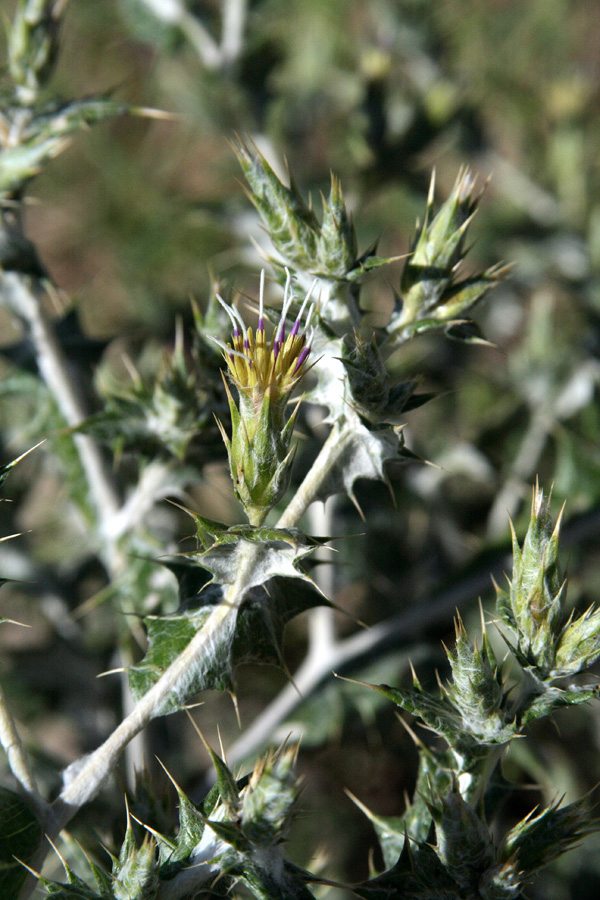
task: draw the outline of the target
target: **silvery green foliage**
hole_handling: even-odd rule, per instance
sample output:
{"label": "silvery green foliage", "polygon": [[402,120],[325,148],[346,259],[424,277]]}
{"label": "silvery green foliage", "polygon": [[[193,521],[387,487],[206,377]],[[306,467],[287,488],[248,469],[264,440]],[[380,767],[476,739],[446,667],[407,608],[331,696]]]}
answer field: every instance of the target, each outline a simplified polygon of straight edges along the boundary
{"label": "silvery green foliage", "polygon": [[[498,751],[524,732],[526,724],[562,706],[575,705],[597,696],[597,689],[583,686],[556,687],[550,682],[572,672],[556,669],[555,660],[571,623],[581,631],[588,630],[573,671],[582,672],[598,657],[595,623],[599,612],[590,610],[578,617],[566,610],[566,585],[557,562],[560,521],[552,528],[547,500],[536,486],[528,531],[521,548],[514,536],[514,569],[510,592],[498,590],[497,613],[516,633],[516,641],[508,641],[520,665],[520,684],[508,686],[496,663],[485,628],[480,647],[470,641],[462,623],[457,621],[455,649],[447,651],[452,680],[446,685],[440,683],[437,694],[423,688],[415,674],[412,689],[392,688],[386,685],[372,686],[445,740],[448,749],[427,748],[415,737],[421,759],[414,801],[403,817],[387,818],[368,812],[380,841],[387,869],[384,874],[360,886],[359,895],[366,898],[390,898],[399,887],[410,854],[410,871],[420,879],[399,897],[428,897],[434,884],[437,896],[479,898],[486,900],[514,900],[534,873],[599,826],[582,800],[563,807],[558,803],[538,813],[535,809],[496,843],[492,840],[484,803],[499,760]],[[530,649],[535,638],[536,654]]]}
{"label": "silvery green foliage", "polygon": [[283,632],[287,622],[302,611],[327,602],[303,567],[303,561],[322,543],[295,529],[280,529],[242,525],[230,527],[194,514],[200,549],[168,563],[179,579],[181,604],[178,612],[170,616],[150,616],[145,619],[150,647],[144,658],[129,669],[129,680],[134,697],[139,698],[156,682],[197,633],[210,626],[211,614],[218,605],[224,603],[224,587],[233,584],[250,548],[253,552],[251,564],[247,566],[235,616],[213,636],[204,653],[185,671],[157,713],[162,715],[179,710],[198,692],[209,688],[234,691],[235,687],[235,670],[241,663],[254,661],[283,666],[282,650]]}
{"label": "silvery green foliage", "polygon": [[179,829],[176,835],[167,835],[150,828],[143,839],[136,838],[129,817],[125,837],[118,856],[112,856],[112,871],[108,873],[89,859],[94,885],[88,885],[65,864],[66,885],[41,879],[47,895],[65,900],[182,900],[186,898],[226,895],[236,883],[245,886],[252,896],[264,900],[309,900],[314,896],[307,886],[310,875],[286,859],[283,850],[296,809],[299,790],[293,771],[296,749],[283,747],[259,760],[250,776],[237,780],[222,759],[208,747],[217,775],[217,782],[201,805],[196,806],[174,781],[179,807]]}
{"label": "silvery green foliage", "polygon": [[[285,187],[255,147],[247,143],[236,148],[252,200],[273,242],[275,279],[286,282],[281,333],[299,319],[304,298],[315,280],[314,332],[295,348],[284,374],[284,391],[272,377],[285,341],[270,346],[274,364],[261,382],[248,331],[235,334],[236,310],[213,299],[204,315],[197,313],[194,351],[187,357],[181,338],[150,386],[139,381],[128,391],[105,391],[105,411],[72,429],[105,438],[117,455],[131,450],[149,460],[184,461],[197,441],[214,434],[213,414],[231,413],[232,436],[221,423],[231,471],[249,522],[230,526],[194,513],[198,549],[163,561],[179,582],[180,606],[175,614],[145,616],[149,644],[144,659],[129,668],[129,682],[138,710],[157,687],[168,685],[143,721],[178,711],[205,689],[235,690],[236,667],[251,660],[283,666],[282,641],[287,621],[318,604],[329,604],[309,576],[309,557],[323,542],[295,528],[300,512],[289,528],[265,524],[266,515],[283,499],[292,473],[294,414],[287,416],[288,392],[306,375],[306,402],[325,406],[331,431],[308,478],[309,502],[342,492],[353,498],[357,479],[386,480],[386,466],[405,454],[401,416],[429,398],[415,393],[416,382],[393,382],[386,360],[416,333],[442,328],[463,337],[469,309],[504,275],[498,267],[461,280],[467,230],[479,200],[470,174],[461,172],[451,194],[435,213],[432,183],[426,214],[404,267],[396,305],[385,328],[371,329],[359,304],[361,286],[368,274],[390,263],[371,248],[362,254],[339,182],[334,175],[319,218],[291,179]],[[420,761],[414,798],[403,815],[389,818],[368,812],[381,843],[385,871],[351,890],[365,899],[515,900],[532,874],[597,827],[582,802],[532,813],[495,842],[490,786],[503,751],[533,720],[596,696],[595,688],[553,682],[582,672],[600,656],[600,611],[570,614],[558,558],[559,525],[552,529],[544,494],[536,489],[529,529],[522,548],[514,538],[514,571],[509,591],[498,590],[497,612],[510,632],[505,637],[514,654],[517,685],[506,683],[485,630],[478,644],[457,620],[455,646],[447,652],[451,680],[430,691],[415,676],[409,688],[373,687],[441,739],[430,747],[415,736]],[[130,819],[109,873],[92,860],[89,885],[65,863],[66,884],[39,878],[46,895],[63,900],[180,900],[231,892],[237,885],[261,900],[311,900],[310,877],[282,854],[299,794],[293,771],[295,752],[284,748],[263,758],[248,778],[237,779],[222,759],[211,750],[217,783],[201,805],[194,804],[178,786],[179,828],[163,833],[148,826],[143,837]],[[9,69],[13,84],[0,123],[1,262],[4,270],[38,289],[48,277],[22,227],[18,207],[27,184],[78,129],[133,109],[108,97],[46,102],[39,98],[53,71],[63,4],[60,0],[20,0],[10,38]],[[34,812],[9,793],[2,803],[15,817],[1,826],[10,843],[8,878],[17,891],[21,877],[11,858],[33,859],[44,830],[55,826],[53,815]],[[238,398],[220,388],[211,339],[224,346],[228,314],[234,318],[234,339],[223,347]],[[69,787],[89,772],[85,758],[68,771],[59,801],[70,803]],[[149,4],[172,23],[187,11],[185,3]],[[146,595],[146,560],[135,571],[135,589]],[[101,786],[96,782],[80,806]],[[0,471],[1,484],[13,463]]]}

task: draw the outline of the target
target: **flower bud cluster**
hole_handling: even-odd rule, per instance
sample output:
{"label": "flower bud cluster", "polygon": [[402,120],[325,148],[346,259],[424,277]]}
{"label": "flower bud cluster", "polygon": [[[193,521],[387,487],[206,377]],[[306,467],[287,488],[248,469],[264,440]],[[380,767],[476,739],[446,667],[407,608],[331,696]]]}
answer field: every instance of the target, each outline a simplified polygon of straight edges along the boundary
{"label": "flower bud cluster", "polygon": [[466,254],[465,244],[467,231],[475,213],[481,195],[474,192],[475,182],[469,171],[464,170],[459,173],[452,192],[435,215],[434,212],[434,196],[435,178],[432,176],[424,225],[418,224],[413,246],[402,273],[399,298],[387,328],[389,335],[405,339],[415,332],[463,321],[465,312],[505,275],[507,267],[494,267],[472,277],[456,281],[457,272]]}
{"label": "flower bud cluster", "polygon": [[513,530],[513,577],[508,591],[497,588],[497,606],[500,617],[515,631],[517,644],[515,650],[520,661],[543,680],[573,675],[588,668],[600,655],[600,610],[590,608],[580,616],[569,615],[566,605],[567,580],[561,573],[558,557],[558,549],[562,512],[552,529],[548,503],[542,490],[536,487],[534,491],[530,524],[523,544],[520,548]]}
{"label": "flower bud cluster", "polygon": [[256,332],[245,324],[237,309],[228,305],[219,297],[221,303],[231,318],[233,333],[231,341],[225,345],[218,342],[222,348],[230,379],[238,391],[238,405],[227,388],[232,424],[231,440],[222,432],[229,458],[230,469],[236,493],[253,525],[261,525],[268,512],[282,497],[288,487],[294,453],[291,444],[297,409],[288,417],[286,411],[290,394],[307,370],[307,361],[311,350],[312,332],[308,330],[315,306],[310,306],[302,329],[301,325],[305,310],[310,302],[312,288],[307,294],[290,331],[286,332],[287,318],[293,298],[289,273],[286,282],[283,305],[278,323],[270,340],[266,338],[264,304],[264,271],[261,277],[259,316]]}

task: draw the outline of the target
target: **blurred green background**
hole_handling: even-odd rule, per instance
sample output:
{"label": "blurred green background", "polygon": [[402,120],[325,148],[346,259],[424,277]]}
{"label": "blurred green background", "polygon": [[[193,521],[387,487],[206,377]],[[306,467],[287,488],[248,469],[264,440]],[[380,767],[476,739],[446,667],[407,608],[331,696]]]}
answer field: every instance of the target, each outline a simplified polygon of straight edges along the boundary
{"label": "blurred green background", "polygon": [[[475,622],[477,593],[490,605],[489,568],[501,569],[509,548],[508,512],[522,528],[536,475],[553,494],[556,509],[568,499],[565,534],[571,599],[580,609],[599,599],[600,571],[600,359],[600,5],[589,0],[397,0],[255,0],[246,6],[239,52],[212,70],[193,43],[194,33],[157,19],[142,0],[70,0],[63,28],[63,50],[50,92],[68,99],[112,90],[117,98],[170,113],[165,119],[119,119],[77,136],[34,182],[27,214],[28,231],[59,289],[62,309],[74,303],[86,335],[107,343],[100,366],[106,377],[123,377],[122,353],[130,355],[144,374],[156,371],[162,351],[172,345],[176,316],[191,325],[190,296],[203,306],[215,278],[227,298],[239,291],[255,295],[265,236],[239,182],[241,175],[229,142],[238,133],[250,135],[280,173],[288,169],[318,209],[332,170],[340,176],[363,249],[377,239],[381,255],[403,255],[423,209],[432,169],[436,168],[438,198],[446,197],[461,166],[468,165],[487,186],[473,230],[472,267],[478,269],[502,260],[516,263],[510,278],[479,305],[475,319],[493,346],[465,346],[435,335],[413,340],[391,364],[398,376],[419,374],[437,399],[407,416],[407,446],[434,466],[415,463],[391,473],[395,506],[384,486],[367,483],[358,489],[366,525],[346,499],[337,502],[334,533],[350,536],[338,544],[334,600],[368,625],[397,616],[455,587],[466,619]],[[106,606],[74,622],[63,616],[103,588],[105,576],[82,542],[64,553],[67,503],[56,466],[28,460],[6,486],[13,507],[1,506],[4,532],[33,530],[5,554],[18,578],[28,556],[49,581],[43,588],[4,587],[5,614],[35,627],[0,632],[3,672],[51,786],[53,768],[92,748],[115,722],[118,688],[94,677],[110,665],[115,625]],[[297,712],[306,724],[300,766],[306,777],[303,816],[290,852],[303,862],[325,850],[331,877],[363,879],[376,838],[342,791],[345,786],[377,813],[399,814],[414,777],[416,752],[390,709],[334,682]],[[505,771],[526,787],[505,811],[506,822],[563,793],[573,800],[600,779],[598,709],[575,710],[513,749]],[[600,880],[600,854],[575,850],[527,892],[531,898],[596,898]],[[206,759],[189,729],[170,719],[151,727],[156,752],[183,785],[198,786]],[[5,394],[0,410],[7,460],[33,442],[47,424],[42,403]],[[204,469],[190,497],[208,515],[232,520],[238,514],[219,460]],[[284,675],[249,668],[240,678],[239,703],[244,725],[284,686]],[[452,634],[448,610],[433,627],[425,622],[410,638],[410,654],[426,680],[443,661],[439,639]],[[376,324],[390,311],[402,264],[398,262],[366,285],[362,297]],[[367,680],[402,678],[409,649],[392,637],[384,658],[364,660],[352,674]],[[198,717],[211,740],[218,721],[228,742],[239,732],[228,698],[210,696]],[[101,798],[79,818],[107,823],[98,830],[107,843],[123,819],[117,798]],[[222,35],[222,2],[188,2],[186,7],[218,45]],[[155,534],[189,535],[189,525],[164,509],[156,515]],[[297,666],[306,643],[306,623],[299,621],[288,634],[289,667]],[[18,338],[2,318],[2,344],[9,349]],[[18,365],[10,353],[3,364],[7,379]],[[342,632],[355,630],[352,620],[339,619]],[[2,11],[10,19],[15,3],[2,2]]]}

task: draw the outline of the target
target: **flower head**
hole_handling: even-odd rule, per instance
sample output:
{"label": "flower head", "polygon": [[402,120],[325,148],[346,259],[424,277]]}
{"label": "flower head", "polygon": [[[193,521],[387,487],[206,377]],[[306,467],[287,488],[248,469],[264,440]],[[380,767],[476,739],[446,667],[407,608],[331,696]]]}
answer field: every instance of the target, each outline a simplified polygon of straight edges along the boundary
{"label": "flower head", "polygon": [[287,271],[283,305],[279,320],[270,341],[266,339],[264,316],[264,269],[261,273],[259,304],[259,316],[256,332],[245,324],[238,310],[226,304],[218,294],[218,300],[231,318],[233,329],[232,341],[223,347],[225,360],[233,382],[243,396],[259,405],[265,395],[269,394],[271,402],[275,403],[290,392],[306,371],[306,362],[310,352],[313,332],[308,330],[314,309],[314,304],[310,306],[303,329],[301,325],[303,314],[310,300],[316,279],[304,300],[289,334],[286,334],[286,321],[293,298],[290,275]]}
{"label": "flower head", "polygon": [[231,473],[237,495],[244,507],[252,524],[260,524],[270,509],[280,500],[288,486],[294,452],[290,447],[296,411],[287,416],[286,411],[290,392],[306,372],[314,330],[307,331],[315,306],[310,304],[303,328],[302,320],[316,282],[311,287],[288,334],[286,330],[288,313],[293,299],[289,271],[286,280],[283,304],[279,320],[268,342],[265,331],[264,298],[264,271],[260,283],[259,317],[256,331],[246,326],[238,310],[217,297],[231,319],[233,330],[231,342],[224,344],[220,342],[229,375],[239,394],[238,405],[227,388],[232,426],[231,440],[222,432],[228,453]]}

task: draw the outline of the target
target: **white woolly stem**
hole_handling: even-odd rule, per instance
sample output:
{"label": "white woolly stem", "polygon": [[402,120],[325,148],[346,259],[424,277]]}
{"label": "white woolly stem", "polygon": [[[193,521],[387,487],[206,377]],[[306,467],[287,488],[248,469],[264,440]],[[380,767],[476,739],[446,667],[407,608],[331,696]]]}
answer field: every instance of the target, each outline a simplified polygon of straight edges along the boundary
{"label": "white woolly stem", "polygon": [[287,528],[296,525],[308,507],[318,495],[330,472],[345,451],[348,441],[352,439],[352,430],[346,422],[336,422],[310,470],[276,525],[280,528]]}
{"label": "white woolly stem", "polygon": [[[114,766],[118,758],[131,739],[162,710],[175,689],[180,694],[182,685],[189,681],[202,665],[210,660],[212,643],[225,628],[234,629],[238,609],[245,595],[247,577],[259,548],[249,545],[240,563],[236,580],[226,591],[223,601],[214,610],[203,627],[138,703],[135,708],[102,745],[88,757],[75,764],[72,774],[55,804],[56,829],[63,828],[79,808],[93,797]],[[316,495],[351,435],[349,428],[336,424],[307,476],[278,523],[278,527],[290,527],[296,524]]]}
{"label": "white woolly stem", "polygon": [[244,597],[248,573],[254,561],[257,551],[256,546],[248,545],[240,562],[236,580],[225,593],[223,601],[215,608],[201,629],[157,681],[138,702],[134,709],[121,723],[103,744],[89,756],[79,761],[67,770],[65,787],[54,804],[56,833],[65,826],[78,809],[93,797],[113,768],[118,758],[131,739],[164,709],[174,692],[181,695],[182,689],[212,658],[212,645],[225,628],[233,631],[239,607]]}

